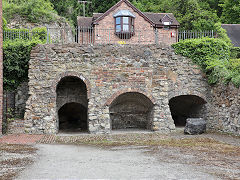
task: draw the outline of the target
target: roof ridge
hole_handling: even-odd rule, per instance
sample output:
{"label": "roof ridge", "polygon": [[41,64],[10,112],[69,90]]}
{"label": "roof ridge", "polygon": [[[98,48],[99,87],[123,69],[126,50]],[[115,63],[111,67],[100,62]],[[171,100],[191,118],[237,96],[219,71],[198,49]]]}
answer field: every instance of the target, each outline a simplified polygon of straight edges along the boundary
{"label": "roof ridge", "polygon": [[158,14],[174,14],[172,13],[160,13],[148,12],[142,12],[145,13]]}
{"label": "roof ridge", "polygon": [[124,2],[135,11],[146,20],[151,24],[154,25],[154,22],[142,12],[137,8],[130,2],[127,0],[121,0],[119,1],[104,13],[99,17],[95,20],[94,21],[93,23],[95,23],[102,19],[103,17],[107,15],[112,11],[114,10]]}

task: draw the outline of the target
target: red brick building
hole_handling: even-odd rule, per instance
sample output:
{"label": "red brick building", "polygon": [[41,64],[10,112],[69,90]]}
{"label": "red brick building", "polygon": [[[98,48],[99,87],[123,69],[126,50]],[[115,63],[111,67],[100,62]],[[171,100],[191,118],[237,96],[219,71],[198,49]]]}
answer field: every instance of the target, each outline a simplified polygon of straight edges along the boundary
{"label": "red brick building", "polygon": [[78,24],[79,30],[78,32],[79,42],[83,44],[93,43],[98,44],[113,44],[117,43],[122,44],[153,44],[164,43],[169,45],[177,42],[178,29],[180,24],[176,19],[172,13],[146,13],[139,10],[132,4],[127,0],[120,0],[120,1],[104,13],[94,13],[92,17],[78,17]]}

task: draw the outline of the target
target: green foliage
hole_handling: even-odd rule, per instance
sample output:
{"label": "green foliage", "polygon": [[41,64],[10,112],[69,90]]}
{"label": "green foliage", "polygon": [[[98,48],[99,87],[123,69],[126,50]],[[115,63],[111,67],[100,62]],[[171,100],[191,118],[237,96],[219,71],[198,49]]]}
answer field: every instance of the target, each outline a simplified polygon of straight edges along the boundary
{"label": "green foliage", "polygon": [[230,24],[239,24],[240,22],[240,1],[238,0],[225,0],[220,4],[219,5],[221,8],[222,6],[222,11],[221,20],[223,23]]}
{"label": "green foliage", "polygon": [[47,28],[45,27],[35,27],[37,28],[33,28],[32,31],[32,39],[35,40],[40,40],[42,44],[43,43],[46,43],[47,41]]}
{"label": "green foliage", "polygon": [[240,84],[240,59],[230,59],[229,61],[230,55],[230,48],[228,44],[222,39],[203,38],[201,39],[188,39],[177,43],[173,45],[174,50],[175,48],[176,53],[191,58],[193,62],[199,65],[203,72],[205,72],[208,78],[208,83],[213,84],[220,82],[226,83],[230,82],[234,83],[238,88]]}
{"label": "green foliage", "polygon": [[[28,63],[30,58],[30,54],[32,47],[38,44],[46,43],[47,37],[47,31],[45,27],[41,28],[34,28],[30,34],[29,30],[23,29],[14,29],[10,30],[14,35],[15,31],[17,35],[15,38],[9,39],[11,38],[6,38],[3,44],[3,59],[4,75],[3,73],[4,79],[3,78],[4,83],[4,89],[7,90],[12,90],[16,89],[19,85],[19,84],[28,79]],[[25,32],[23,33],[21,35],[21,32]],[[27,36],[24,35],[27,34]],[[24,33],[27,32],[29,33]]]}
{"label": "green foliage", "polygon": [[138,0],[140,1],[133,0],[133,4],[142,11],[145,12],[164,12],[173,13],[181,25],[180,27],[181,29],[194,30],[211,30],[213,27],[215,23],[219,21],[219,17],[217,15],[216,11],[215,11],[210,8],[210,4],[207,3],[209,2],[198,0],[149,0],[151,1],[145,0]]}
{"label": "green foliage", "polygon": [[11,1],[7,0],[3,0],[3,16],[8,20],[14,18],[14,16],[19,15],[25,18],[29,21],[34,23],[41,22],[50,22],[56,20],[56,13],[54,9],[53,10],[53,6],[49,0],[13,0]]}
{"label": "green foliage", "polygon": [[4,72],[3,76],[4,76],[3,82],[4,80],[4,89],[8,90],[12,90],[17,88],[21,82],[26,81],[28,77],[28,62],[30,58],[30,52],[33,46],[34,46],[39,42],[31,41],[27,41],[19,39],[17,39],[13,41],[5,41],[3,44],[3,57],[4,61],[3,62]]}
{"label": "green foliage", "polygon": [[[82,4],[78,3],[78,1],[76,0],[67,0],[69,1],[63,0],[50,0],[53,5],[55,10],[56,10],[59,15],[65,17],[69,22],[75,26],[77,25],[77,16],[83,16],[83,9]],[[86,15],[89,16],[90,14],[90,9],[91,5],[87,4],[86,5]]]}
{"label": "green foliage", "polygon": [[7,22],[5,18],[3,16],[2,19],[2,27],[4,31],[7,27]]}
{"label": "green foliage", "polygon": [[[240,5],[240,1],[236,0],[130,0],[135,6],[143,12],[156,12],[154,13],[164,12],[173,13],[181,25],[180,28],[190,30],[201,30],[201,31],[213,29],[215,23],[219,22],[221,17],[222,23],[240,23],[240,10],[239,12]],[[83,16],[83,8],[82,4],[77,2],[77,0],[67,0],[69,1],[61,0],[50,0],[58,14],[65,17],[70,21],[77,25],[77,16]],[[103,1],[95,0],[89,0],[92,4],[86,4],[86,16],[92,16],[93,12],[99,13],[103,13],[105,12],[120,0],[101,0]]]}
{"label": "green foliage", "polygon": [[229,47],[223,40],[219,39],[215,39],[206,37],[207,38],[195,39],[189,39],[185,40],[173,45],[174,49],[175,49],[176,53],[181,54],[192,59],[194,63],[196,63],[201,66],[201,67],[206,73],[207,61],[210,59],[216,58],[221,56],[221,60],[229,59],[230,51]]}
{"label": "green foliage", "polygon": [[236,58],[240,58],[240,47],[232,47],[231,50],[231,58],[236,59]]}

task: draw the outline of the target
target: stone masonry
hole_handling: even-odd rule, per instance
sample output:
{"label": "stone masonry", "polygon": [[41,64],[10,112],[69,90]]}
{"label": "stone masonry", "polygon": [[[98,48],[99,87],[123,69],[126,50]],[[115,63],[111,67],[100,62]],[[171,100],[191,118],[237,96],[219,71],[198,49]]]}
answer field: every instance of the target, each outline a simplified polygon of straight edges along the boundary
{"label": "stone masonry", "polygon": [[228,85],[216,85],[212,87],[209,90],[207,95],[209,100],[208,110],[209,108],[210,110],[206,117],[211,123],[209,124],[211,129],[218,130],[224,132],[226,132],[237,135],[240,135],[240,88],[236,88],[234,85],[230,84]]}
{"label": "stone masonry", "polygon": [[[3,38],[2,28],[0,28],[0,136],[2,133],[2,128],[3,112],[3,52],[2,48]],[[0,1],[0,27],[2,27],[2,1]]]}
{"label": "stone masonry", "polygon": [[[86,89],[87,98],[88,102],[84,104],[88,106],[87,118],[88,130],[91,133],[110,133],[112,129],[116,129],[112,125],[117,128],[118,126],[126,128],[124,123],[113,123],[119,119],[127,121],[128,125],[135,127],[134,119],[139,119],[140,128],[164,132],[168,132],[175,129],[174,121],[172,118],[169,106],[169,100],[174,97],[184,95],[191,95],[202,99],[208,104],[207,94],[209,87],[204,77],[197,66],[193,65],[191,60],[175,54],[171,47],[165,48],[154,45],[110,45],[82,46],[78,44],[52,45],[39,45],[33,48],[29,65],[29,98],[26,104],[25,121],[25,132],[38,134],[45,133],[49,134],[58,132],[59,128],[59,118],[58,109],[65,103],[81,103],[78,98],[67,100],[63,103],[56,102],[64,102],[57,97],[57,93],[58,85],[67,77],[74,77],[80,80]],[[203,113],[199,113],[198,117],[206,117],[207,110]],[[134,104],[139,106],[134,108]],[[140,116],[143,118],[135,118]]]}

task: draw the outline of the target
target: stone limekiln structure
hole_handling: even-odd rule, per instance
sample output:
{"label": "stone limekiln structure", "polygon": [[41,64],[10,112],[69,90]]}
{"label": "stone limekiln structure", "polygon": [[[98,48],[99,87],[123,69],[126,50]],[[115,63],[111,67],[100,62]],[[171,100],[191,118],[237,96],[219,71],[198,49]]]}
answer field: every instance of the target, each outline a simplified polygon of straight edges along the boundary
{"label": "stone limekiln structure", "polygon": [[[26,103],[25,120],[25,131],[28,133],[45,133],[49,134],[61,131],[74,131],[79,132],[86,131],[92,133],[110,133],[115,130],[120,129],[133,128],[150,130],[164,132],[168,132],[175,129],[175,126],[185,125],[186,118],[191,117],[201,117],[206,119],[208,128],[223,129],[223,127],[228,131],[238,134],[240,130],[239,110],[227,118],[225,114],[218,113],[224,106],[227,112],[226,106],[219,101],[214,100],[216,95],[221,89],[216,88],[211,90],[204,76],[195,64],[194,66],[191,60],[175,54],[171,47],[164,47],[153,45],[110,45],[82,46],[78,44],[52,45],[39,45],[33,48],[29,65],[29,97]],[[239,104],[239,96],[233,101]],[[230,106],[235,110],[239,105]],[[235,88],[237,93],[239,90]]]}

